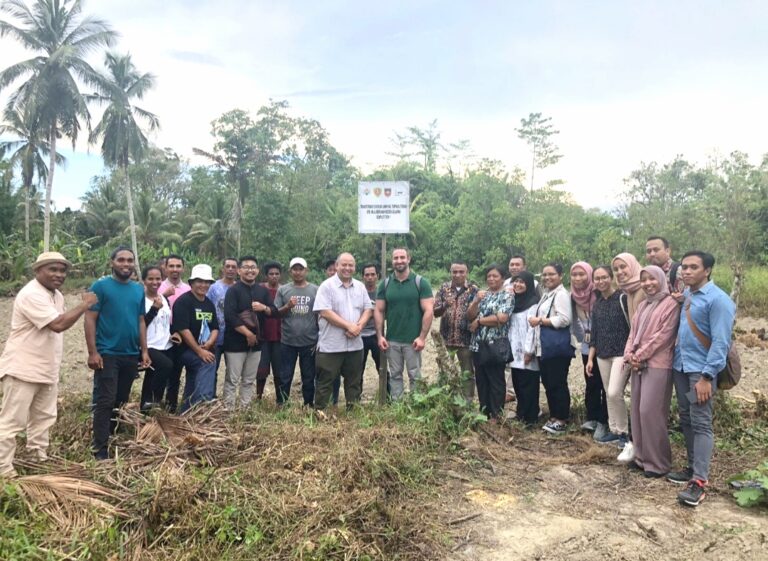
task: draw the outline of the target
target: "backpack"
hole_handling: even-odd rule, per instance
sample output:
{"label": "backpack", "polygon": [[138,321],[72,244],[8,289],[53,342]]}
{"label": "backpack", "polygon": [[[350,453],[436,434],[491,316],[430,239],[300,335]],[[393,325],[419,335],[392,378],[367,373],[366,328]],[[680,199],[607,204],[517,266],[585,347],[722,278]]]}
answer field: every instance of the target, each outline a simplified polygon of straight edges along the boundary
{"label": "backpack", "polygon": [[[727,355],[725,368],[717,375],[717,388],[721,390],[729,390],[736,386],[740,380],[741,376],[741,365],[740,358],[735,345],[732,341]],[[693,321],[690,312],[690,298],[685,302],[685,310],[687,322],[698,341],[708,350],[711,348],[711,340],[704,335],[698,328]]]}
{"label": "backpack", "polygon": [[[421,287],[422,275],[416,274],[414,279],[417,290],[416,292],[420,294]],[[390,281],[394,274],[387,276],[384,280],[384,292],[386,297],[386,291]]]}

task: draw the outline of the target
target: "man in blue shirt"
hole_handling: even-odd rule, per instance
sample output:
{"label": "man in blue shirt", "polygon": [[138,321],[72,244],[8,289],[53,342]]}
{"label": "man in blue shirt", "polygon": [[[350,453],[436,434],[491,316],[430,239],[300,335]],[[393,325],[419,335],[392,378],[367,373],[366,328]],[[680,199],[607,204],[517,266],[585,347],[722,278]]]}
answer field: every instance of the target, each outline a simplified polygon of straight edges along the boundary
{"label": "man in blue shirt", "polygon": [[93,453],[97,460],[108,459],[108,442],[110,433],[115,429],[116,423],[112,418],[113,409],[121,407],[129,399],[132,383],[137,376],[139,361],[143,367],[149,367],[150,361],[146,340],[146,327],[144,319],[144,291],[141,284],[132,281],[131,276],[134,270],[135,257],[131,249],[119,246],[111,255],[112,275],[100,279],[93,283],[90,290],[98,297],[98,302],[86,312],[84,324],[88,355],[88,367],[94,370],[93,405]]}
{"label": "man in blue shirt", "polygon": [[717,386],[717,376],[725,368],[727,356],[732,342],[732,332],[736,310],[735,305],[728,295],[709,279],[716,260],[711,254],[699,251],[690,251],[683,256],[680,267],[680,273],[686,286],[674,358],[674,383],[678,402],[681,427],[685,438],[688,465],[683,471],[668,473],[668,479],[673,482],[687,485],[686,489],[678,494],[678,500],[686,506],[697,506],[704,499],[714,442],[712,425],[713,413],[713,395]]}

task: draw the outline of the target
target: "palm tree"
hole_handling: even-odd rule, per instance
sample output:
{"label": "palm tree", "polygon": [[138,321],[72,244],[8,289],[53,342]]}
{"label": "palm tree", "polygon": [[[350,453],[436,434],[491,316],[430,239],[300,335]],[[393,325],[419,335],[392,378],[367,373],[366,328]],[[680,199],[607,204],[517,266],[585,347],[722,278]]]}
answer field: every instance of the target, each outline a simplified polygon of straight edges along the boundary
{"label": "palm tree", "polygon": [[140,126],[137,119],[145,122],[150,131],[159,129],[159,120],[155,115],[130,103],[134,99],[141,99],[155,84],[154,76],[148,73],[140,74],[132,63],[130,54],[122,55],[107,53],[104,61],[109,75],[101,75],[96,83],[97,93],[87,96],[87,100],[108,105],[102,117],[90,135],[90,142],[94,143],[101,139],[101,154],[106,164],[120,169],[124,173],[128,216],[132,247],[136,258],[136,271],[140,275],[136,230],[129,170],[129,163],[140,161],[146,152],[149,143]]}
{"label": "palm tree", "polygon": [[[7,157],[12,166],[18,165],[21,171],[22,184],[24,191],[25,225],[25,242],[29,244],[30,218],[30,203],[35,175],[38,182],[47,180],[48,169],[44,158],[50,157],[50,146],[47,140],[40,136],[40,131],[34,127],[33,121],[29,115],[17,110],[10,110],[5,112],[6,123],[0,125],[0,134],[10,134],[19,140],[0,141],[0,159]],[[64,165],[67,160],[60,154],[56,153],[54,157],[57,165]]]}
{"label": "palm tree", "polygon": [[85,99],[80,92],[76,78],[87,84],[96,83],[98,76],[84,58],[93,50],[114,44],[117,35],[104,20],[90,17],[82,17],[82,0],[35,0],[30,8],[21,0],[5,0],[0,6],[0,12],[17,20],[16,24],[0,19],[0,37],[11,36],[24,46],[37,54],[33,58],[13,64],[0,73],[0,92],[22,77],[26,79],[10,97],[7,108],[27,111],[36,128],[44,132],[49,144],[49,160],[46,190],[44,224],[44,250],[48,252],[50,243],[50,216],[51,196],[56,160],[56,141],[62,136],[71,139],[74,147],[80,130],[80,118],[90,127],[90,118]]}
{"label": "palm tree", "polygon": [[[139,190],[133,209],[135,220],[136,239],[146,246],[161,247],[166,247],[176,244],[180,245],[183,241],[182,236],[177,233],[181,228],[181,224],[177,221],[171,219],[168,205],[164,201],[158,200],[155,193],[148,190]],[[124,211],[119,211],[117,215],[122,217]]]}
{"label": "palm tree", "polygon": [[220,259],[225,257],[228,253],[229,244],[227,222],[229,216],[228,209],[230,202],[225,193],[214,191],[198,204],[198,212],[190,217],[194,222],[183,243],[184,246],[196,248],[200,253],[214,254]]}

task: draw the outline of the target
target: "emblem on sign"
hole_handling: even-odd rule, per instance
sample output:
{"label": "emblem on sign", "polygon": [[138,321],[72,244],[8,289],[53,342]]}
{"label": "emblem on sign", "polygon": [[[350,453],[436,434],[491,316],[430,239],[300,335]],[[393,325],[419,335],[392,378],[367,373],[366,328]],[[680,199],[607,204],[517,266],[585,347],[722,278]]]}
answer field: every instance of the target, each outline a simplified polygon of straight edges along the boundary
{"label": "emblem on sign", "polygon": [[381,188],[377,187],[376,186],[373,190],[374,195],[377,197],[381,196],[382,190]]}
{"label": "emblem on sign", "polygon": [[385,187],[384,192],[384,193],[386,197],[390,197],[392,193],[392,189],[389,187]]}

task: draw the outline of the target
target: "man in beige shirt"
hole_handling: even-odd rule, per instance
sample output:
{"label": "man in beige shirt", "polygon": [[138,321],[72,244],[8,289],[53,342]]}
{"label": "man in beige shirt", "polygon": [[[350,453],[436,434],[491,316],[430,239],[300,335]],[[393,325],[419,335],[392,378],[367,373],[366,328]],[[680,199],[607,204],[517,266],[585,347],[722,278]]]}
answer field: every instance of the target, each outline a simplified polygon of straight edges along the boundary
{"label": "man in beige shirt", "polygon": [[70,263],[58,252],[47,252],[40,255],[32,266],[35,278],[24,286],[14,301],[10,333],[0,360],[0,377],[3,389],[2,407],[0,411],[0,477],[15,477],[16,473],[13,467],[17,435],[26,430],[27,449],[33,452],[39,460],[46,460],[49,441],[49,430],[56,420],[58,379],[63,350],[63,331],[70,328],[88,308],[98,301],[93,293],[84,293],[80,304],[68,312],[64,311],[64,298],[59,289],[65,280]]}

